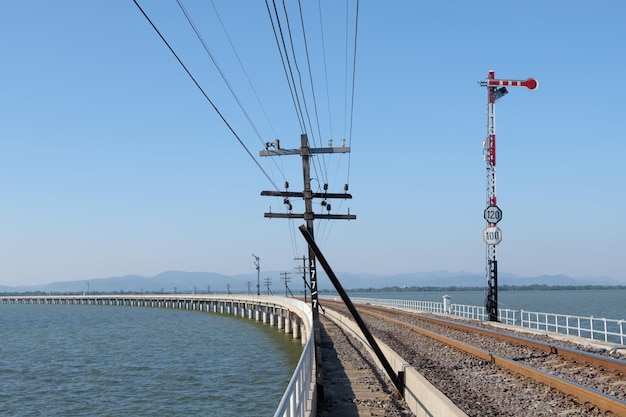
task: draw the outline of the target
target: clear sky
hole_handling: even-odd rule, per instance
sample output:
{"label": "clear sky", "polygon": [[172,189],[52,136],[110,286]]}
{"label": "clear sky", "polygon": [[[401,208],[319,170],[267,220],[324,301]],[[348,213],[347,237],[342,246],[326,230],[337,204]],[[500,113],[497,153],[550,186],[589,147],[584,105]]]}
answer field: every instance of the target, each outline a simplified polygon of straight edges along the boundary
{"label": "clear sky", "polygon": [[[486,177],[481,143],[486,136],[486,90],[477,84],[493,69],[498,79],[538,79],[539,89],[512,88],[497,104],[497,191],[503,239],[498,248],[499,271],[526,276],[565,274],[575,277],[612,277],[626,282],[624,259],[626,244],[626,105],[625,1],[566,1],[486,2],[469,1],[361,1],[359,5],[356,63],[353,73],[355,1],[302,1],[309,56],[307,64],[296,1],[287,0],[296,60],[291,63],[294,74],[301,73],[309,123],[299,123],[264,1],[181,1],[221,70],[217,69],[175,0],[139,2],[235,132],[231,132],[132,1],[23,0],[0,5],[0,285],[19,285],[136,274],[150,276],[166,270],[207,271],[231,274],[255,272],[252,253],[260,257],[262,270],[292,270],[307,250],[298,228],[303,220],[264,219],[264,212],[285,212],[281,198],[259,195],[289,180],[291,192],[303,190],[300,157],[259,158],[263,143],[279,138],[282,148],[298,148],[304,130],[317,147],[346,138],[352,149],[351,155],[315,157],[314,188],[328,182],[330,192],[342,192],[346,182],[354,199],[331,201],[333,214],[356,213],[357,221],[315,221],[316,237],[334,270],[383,274],[439,270],[484,272],[485,246],[483,239]],[[303,212],[303,202],[292,200],[294,212]],[[224,75],[246,113],[242,111],[220,73]],[[264,176],[247,149],[271,179]]]}

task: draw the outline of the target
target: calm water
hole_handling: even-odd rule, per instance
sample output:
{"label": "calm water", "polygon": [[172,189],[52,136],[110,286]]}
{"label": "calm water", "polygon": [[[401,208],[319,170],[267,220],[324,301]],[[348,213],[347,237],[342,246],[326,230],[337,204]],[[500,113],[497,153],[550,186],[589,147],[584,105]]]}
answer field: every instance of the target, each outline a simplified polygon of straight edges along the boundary
{"label": "calm water", "polygon": [[155,415],[264,416],[273,414],[292,375],[302,350],[301,342],[277,330],[242,318],[226,317],[210,313],[131,307],[46,305],[0,305],[0,416],[151,416]]}
{"label": "calm water", "polygon": [[[499,308],[580,316],[613,319],[626,319],[626,290],[572,290],[562,291],[500,291],[498,294]],[[443,295],[450,295],[452,303],[479,306],[483,306],[485,295],[483,291],[453,291],[451,292],[423,292],[373,293],[366,293],[348,292],[351,297],[381,298],[388,299],[404,299],[424,301],[433,301],[442,302]]]}

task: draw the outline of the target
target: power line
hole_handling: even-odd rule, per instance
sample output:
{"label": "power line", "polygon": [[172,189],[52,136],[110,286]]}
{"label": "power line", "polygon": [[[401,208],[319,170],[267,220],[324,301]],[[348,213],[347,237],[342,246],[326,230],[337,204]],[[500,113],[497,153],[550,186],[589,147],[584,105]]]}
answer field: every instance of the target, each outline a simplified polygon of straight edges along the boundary
{"label": "power line", "polygon": [[143,15],[164,43],[190,78],[224,123],[257,166],[274,187],[277,191],[279,189],[274,182],[256,159],[226,119],[206,93],[192,74],[182,61],[146,13],[136,0],[133,1]]}
{"label": "power line", "polygon": [[208,55],[234,98],[243,113],[260,140],[263,143],[261,136],[244,107],[225,74],[201,35],[181,1],[177,0],[178,5],[203,47],[205,51]]}
{"label": "power line", "polygon": [[[318,8],[320,24],[321,41],[322,47],[322,52],[324,68],[325,82],[328,111],[329,123],[329,128],[331,135],[331,139],[333,134],[332,119],[332,115],[330,101],[330,97],[328,81],[328,69],[326,59],[326,52],[325,43],[323,22],[322,17],[321,4],[321,0],[318,0]],[[347,30],[347,24],[346,26],[346,32]]]}
{"label": "power line", "polygon": [[[322,136],[318,103],[312,67],[312,58],[307,31],[302,2],[298,1],[300,23],[302,27],[302,38],[307,65],[301,67],[304,71],[308,70],[310,93],[304,89],[303,78],[307,75],[302,73],[298,64],[298,52],[296,32],[290,23],[289,12],[283,0],[281,13],[275,0],[272,0],[273,13],[267,0],[266,6],[285,75],[298,121],[303,132],[310,130],[312,142],[321,142]],[[239,143],[276,190],[278,186],[253,155],[235,130],[201,86],[140,5],[137,0],[133,1],[175,58]],[[177,0],[179,7],[225,83],[261,142],[264,143],[260,134],[227,78],[180,0]],[[355,93],[356,55],[358,28],[358,0],[357,0],[355,18],[354,48],[350,96],[349,139],[351,145]],[[321,194],[326,193],[329,181],[329,168],[326,164],[325,155],[320,155],[321,161],[316,158],[311,158],[311,165],[318,180],[317,191]],[[325,35],[321,5],[318,3],[321,34],[321,42],[330,131],[332,140],[332,114],[329,87],[328,69],[326,60]],[[260,105],[259,97],[232,42],[215,6],[211,1],[218,19]],[[349,7],[346,5],[346,69],[344,81],[346,88],[344,109],[348,112],[348,77],[347,52],[349,25]],[[290,218],[291,239],[294,254],[299,253],[296,243],[295,228]],[[325,205],[326,199],[324,197],[321,205],[322,211],[327,211],[330,217],[330,204]],[[313,113],[309,113],[307,96],[311,99]],[[350,155],[348,157],[348,181],[350,168]],[[285,178],[283,171],[277,164],[278,171]],[[313,132],[313,125],[317,126],[315,136]],[[343,191],[348,191],[346,183]],[[325,230],[327,225],[323,225],[322,230]],[[333,147],[329,141],[328,147]],[[263,110],[267,118],[267,111]]]}
{"label": "power line", "polygon": [[[353,58],[352,88],[351,93],[350,117],[349,128],[349,134],[348,141],[350,148],[352,145],[352,133],[353,123],[354,103],[355,91],[356,69],[357,46],[358,32],[359,3],[359,0],[356,0],[355,23],[354,51]],[[349,180],[351,160],[351,155],[348,155],[348,167],[347,184],[349,184]]]}
{"label": "power line", "polygon": [[222,20],[213,1],[211,0],[211,4],[214,10],[218,20],[221,26],[234,54],[245,76],[266,119],[275,137],[279,137],[269,117],[265,108],[262,103],[258,94],[252,82],[248,73],[245,68],[241,59]]}
{"label": "power line", "polygon": [[[297,117],[302,131],[306,131],[303,116],[299,104],[299,100],[295,86],[293,74],[290,61],[288,56],[279,16],[277,8],[274,0],[272,0],[273,7],[276,20],[276,26],[274,23],[274,19],[267,0],[266,1],[266,5],[277,45],[280,54],[283,67],[292,98]],[[275,27],[278,26],[278,34]],[[279,33],[280,35],[280,41],[279,38]]]}
{"label": "power line", "polygon": [[[313,132],[312,121],[309,115],[305,91],[302,82],[302,75],[298,61],[292,28],[290,24],[289,13],[283,0],[282,13],[279,13],[275,0],[273,0],[274,14],[273,16],[267,0],[266,5],[283,65],[284,72],[288,83],[298,118],[305,133],[306,129],[304,123],[309,126],[309,131]],[[317,126],[316,134],[306,135],[311,138],[313,143],[321,142],[321,132],[317,98],[306,26],[302,3],[298,0],[298,8],[305,56],[309,73],[310,95],[312,99],[315,119],[313,123]],[[352,76],[352,82],[348,83],[348,60],[349,6],[346,5],[346,68],[344,80],[345,115],[344,120],[348,119],[347,113],[350,113],[350,138],[351,138],[354,101],[356,54],[356,41],[357,35],[355,31]],[[316,158],[311,158],[311,167],[315,174],[310,180],[318,179],[317,191],[321,192],[322,184],[326,190],[330,181],[327,163],[324,155],[320,155],[321,161]],[[321,38],[324,63],[324,72],[326,79],[326,88],[329,116],[329,123],[332,137],[332,111],[330,105],[330,94],[328,88],[328,72],[324,39],[325,31],[322,16],[321,7],[319,7]],[[328,236],[334,222],[329,227],[323,222],[320,236]],[[290,235],[293,248],[296,240],[294,237],[295,230]],[[323,201],[321,206],[323,211],[331,206],[325,206]],[[347,180],[349,179],[349,161],[348,166]],[[347,192],[347,181],[343,190]],[[355,15],[355,19],[358,20],[358,11]],[[332,147],[330,140],[328,146]],[[319,240],[325,241],[326,237]],[[288,225],[292,226],[291,220]],[[316,140],[319,136],[320,140]]]}
{"label": "power line", "polygon": [[[311,89],[311,93],[312,97],[316,123],[320,143],[320,147],[322,138],[319,120],[318,109],[316,98],[314,85],[313,80],[313,76],[311,68],[311,63],[305,27],[304,20],[302,12],[301,1],[299,0],[298,2],[300,19],[302,28],[302,32],[306,56],[306,60],[307,64]],[[322,157],[323,168],[322,173],[324,182],[327,183],[327,170],[325,160],[326,159]],[[322,32],[322,45],[323,43],[323,30]],[[324,65],[325,63],[325,55],[324,57]],[[313,131],[312,126],[310,131]],[[307,113],[308,116],[308,110]]]}
{"label": "power line", "polygon": [[[224,81],[229,90],[257,136],[262,146],[265,142],[255,125],[232,86],[225,74],[201,35],[181,1],[177,0],[179,6],[200,42]],[[234,53],[246,77],[251,88],[255,95],[260,106],[269,123],[269,118],[262,105],[258,95],[251,81],[245,68],[238,55],[215,6],[212,0],[211,3],[215,13]],[[276,162],[275,165],[285,180],[284,174]],[[270,125],[276,136],[276,134],[270,121]]]}

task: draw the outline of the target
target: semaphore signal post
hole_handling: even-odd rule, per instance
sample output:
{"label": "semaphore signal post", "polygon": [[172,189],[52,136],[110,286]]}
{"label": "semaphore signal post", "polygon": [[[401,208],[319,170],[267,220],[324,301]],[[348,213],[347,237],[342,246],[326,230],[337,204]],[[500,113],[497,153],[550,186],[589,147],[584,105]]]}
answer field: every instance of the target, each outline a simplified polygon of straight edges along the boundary
{"label": "semaphore signal post", "polygon": [[495,104],[497,100],[508,93],[506,87],[525,87],[531,90],[537,89],[538,83],[533,77],[526,80],[503,80],[495,79],[495,72],[490,70],[486,81],[479,81],[479,85],[487,88],[487,137],[483,143],[483,149],[487,171],[487,187],[486,191],[487,197],[487,206],[484,212],[484,218],[487,224],[483,232],[483,239],[486,244],[486,263],[487,295],[485,301],[485,307],[490,321],[498,321],[498,300],[497,279],[498,273],[496,247],[502,240],[502,233],[497,224],[502,219],[502,210],[497,206],[496,187],[496,135]]}
{"label": "semaphore signal post", "polygon": [[[348,185],[344,184],[344,193],[327,193],[328,184],[324,184],[323,192],[313,192],[311,188],[310,157],[317,154],[350,153],[350,148],[345,146],[333,147],[330,141],[328,147],[320,148],[310,148],[307,134],[301,134],[301,147],[297,149],[281,149],[279,140],[266,144],[265,149],[260,152],[260,156],[300,155],[302,159],[303,179],[303,192],[288,192],[289,184],[285,182],[285,191],[262,191],[261,196],[277,196],[283,198],[283,202],[287,208],[288,213],[264,213],[264,217],[271,218],[304,219],[309,234],[314,237],[313,219],[346,220],[356,220],[356,216],[349,213],[345,214],[331,214],[331,204],[326,200],[333,199],[352,199],[351,195],[347,193]],[[308,267],[314,330],[314,337],[317,366],[318,388],[318,396],[323,399],[323,376],[321,372],[321,344],[319,322],[319,313],[318,290],[315,262],[315,253],[309,244],[308,253]],[[303,198],[305,205],[305,213],[293,213],[290,198]],[[327,212],[318,214],[313,211],[313,198],[318,198],[322,200],[322,206],[326,208]]]}

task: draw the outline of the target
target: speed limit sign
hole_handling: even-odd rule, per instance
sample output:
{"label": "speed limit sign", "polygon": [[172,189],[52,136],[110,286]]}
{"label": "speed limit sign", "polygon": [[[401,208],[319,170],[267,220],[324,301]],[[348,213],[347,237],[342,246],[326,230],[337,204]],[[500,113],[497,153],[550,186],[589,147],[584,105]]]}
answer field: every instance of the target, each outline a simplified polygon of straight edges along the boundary
{"label": "speed limit sign", "polygon": [[497,224],[502,218],[502,213],[501,209],[497,206],[493,205],[495,206],[490,206],[485,209],[484,214],[484,218],[488,223],[493,224]]}
{"label": "speed limit sign", "polygon": [[486,227],[483,231],[483,239],[487,244],[492,245],[496,245],[500,243],[502,239],[502,232],[498,227],[494,226],[489,226],[491,227]]}

